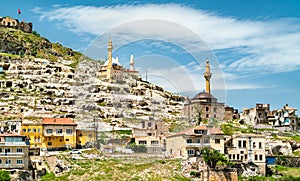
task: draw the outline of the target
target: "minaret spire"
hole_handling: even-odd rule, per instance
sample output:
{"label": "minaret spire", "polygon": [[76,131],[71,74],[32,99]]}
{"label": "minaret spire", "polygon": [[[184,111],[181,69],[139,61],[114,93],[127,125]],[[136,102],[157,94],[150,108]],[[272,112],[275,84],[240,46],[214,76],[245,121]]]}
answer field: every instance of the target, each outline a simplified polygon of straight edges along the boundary
{"label": "minaret spire", "polygon": [[132,53],[131,52],[130,61],[130,69],[131,71],[135,71],[134,65],[135,61],[134,63],[134,57]]}
{"label": "minaret spire", "polygon": [[111,38],[108,42],[108,47],[107,45],[108,53],[108,57],[107,72],[107,78],[111,83],[112,79],[113,70],[112,65],[112,52],[113,48],[112,41]]}
{"label": "minaret spire", "polygon": [[206,90],[205,92],[210,94],[211,93],[210,90],[210,80],[212,75],[210,71],[210,66],[208,58],[206,60],[206,70],[204,74],[204,77],[206,81]]}

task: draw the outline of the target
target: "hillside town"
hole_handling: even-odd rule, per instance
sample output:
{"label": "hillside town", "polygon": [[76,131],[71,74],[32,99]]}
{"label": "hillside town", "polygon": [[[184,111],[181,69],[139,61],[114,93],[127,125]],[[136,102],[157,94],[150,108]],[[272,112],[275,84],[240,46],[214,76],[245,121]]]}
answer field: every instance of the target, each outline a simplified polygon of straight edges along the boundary
{"label": "hillside town", "polygon": [[[1,94],[0,111],[1,115],[0,154],[0,169],[5,169],[17,180],[37,180],[47,173],[53,172],[57,176],[70,172],[72,165],[64,161],[69,159],[78,160],[106,159],[113,157],[148,157],[174,160],[179,159],[181,164],[180,171],[185,177],[195,180],[238,180],[238,177],[266,176],[271,174],[279,163],[291,167],[299,167],[300,141],[300,120],[297,114],[297,109],[285,102],[281,109],[271,110],[270,103],[253,103],[253,107],[240,110],[229,106],[222,102],[212,95],[211,81],[214,77],[209,59],[205,59],[205,71],[199,79],[204,78],[205,82],[205,90],[191,98],[167,92],[162,88],[142,79],[135,67],[135,61],[132,53],[128,60],[130,67],[126,68],[119,63],[118,57],[113,58],[113,40],[108,40],[107,51],[107,60],[102,64],[84,59],[74,67],[69,65],[73,62],[59,57],[57,61],[52,61],[42,58],[37,58],[30,55],[22,57],[12,57],[13,52],[2,50],[0,56],[0,82]],[[12,31],[22,31],[32,35],[32,25],[7,17],[0,19],[1,28],[8,28]],[[219,157],[212,161],[213,156],[204,156],[211,152]],[[89,72],[85,66],[94,67],[93,71]],[[27,60],[26,64],[19,63]]]}

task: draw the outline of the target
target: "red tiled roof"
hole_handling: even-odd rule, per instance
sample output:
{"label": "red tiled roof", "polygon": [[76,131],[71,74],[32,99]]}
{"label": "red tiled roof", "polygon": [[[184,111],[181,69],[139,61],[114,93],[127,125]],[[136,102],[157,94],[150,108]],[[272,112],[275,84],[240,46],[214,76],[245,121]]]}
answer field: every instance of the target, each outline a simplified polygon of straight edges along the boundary
{"label": "red tiled roof", "polygon": [[72,119],[68,118],[43,118],[43,120],[42,124],[45,125],[75,125],[76,127],[77,123],[75,123]]}
{"label": "red tiled roof", "polygon": [[209,129],[211,134],[224,134],[222,130],[219,128],[213,128]]}
{"label": "red tiled roof", "polygon": [[1,138],[3,135],[4,137],[7,136],[25,136],[17,133],[2,133],[4,134],[0,134]]}

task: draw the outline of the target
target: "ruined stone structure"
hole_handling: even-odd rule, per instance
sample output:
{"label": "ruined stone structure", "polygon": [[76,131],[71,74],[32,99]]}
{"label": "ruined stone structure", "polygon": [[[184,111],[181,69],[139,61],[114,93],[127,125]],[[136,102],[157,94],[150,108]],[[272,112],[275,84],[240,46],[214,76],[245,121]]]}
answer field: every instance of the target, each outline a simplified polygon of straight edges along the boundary
{"label": "ruined stone structure", "polygon": [[252,108],[248,109],[248,108],[243,109],[243,111],[240,115],[240,120],[247,124],[249,124],[253,125],[269,123],[268,115],[269,117],[270,115],[270,104],[263,104],[257,103],[255,107],[256,108]]}
{"label": "ruined stone structure", "polygon": [[204,73],[204,77],[206,81],[206,88],[205,92],[201,92],[197,94],[197,95],[184,105],[184,107],[181,113],[182,116],[189,119],[198,119],[200,116],[202,120],[203,119],[210,120],[210,119],[223,120],[224,118],[225,111],[225,107],[224,103],[220,103],[211,93],[210,86],[210,80],[212,76],[212,74],[210,71],[210,67],[209,60],[206,60],[206,72]]}
{"label": "ruined stone structure", "polygon": [[276,110],[272,111],[273,116],[274,114],[273,126],[276,128],[283,128],[286,130],[295,131],[299,131],[300,129],[300,123],[298,119],[297,121],[298,116],[296,114],[297,109],[291,107],[286,104],[283,108]]}
{"label": "ruined stone structure", "polygon": [[129,74],[133,75],[138,76],[138,71],[135,70],[134,65],[134,59],[133,54],[131,54],[130,61],[130,69],[125,69],[119,62],[118,57],[114,58],[113,58],[112,54],[113,46],[111,39],[110,41],[109,39],[107,48],[108,50],[108,55],[107,60],[103,66],[101,66],[101,68],[99,72],[98,77],[104,79],[109,82],[123,82],[125,74]]}
{"label": "ruined stone structure", "polygon": [[1,26],[4,27],[14,28],[20,30],[21,30],[28,33],[32,33],[32,24],[31,22],[27,23],[23,21],[19,22],[19,20],[18,19],[14,19],[10,17],[0,17],[0,28]]}

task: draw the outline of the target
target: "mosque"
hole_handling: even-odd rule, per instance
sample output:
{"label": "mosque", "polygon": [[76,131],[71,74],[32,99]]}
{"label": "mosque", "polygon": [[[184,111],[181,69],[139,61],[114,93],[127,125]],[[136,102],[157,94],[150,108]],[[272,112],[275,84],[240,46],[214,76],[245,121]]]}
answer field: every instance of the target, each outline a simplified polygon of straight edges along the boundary
{"label": "mosque", "polygon": [[225,116],[225,104],[223,103],[218,102],[217,98],[214,97],[211,93],[210,80],[212,76],[212,74],[210,71],[210,66],[208,58],[206,61],[206,70],[204,74],[203,73],[205,80],[205,87],[206,87],[205,91],[199,93],[185,103],[184,107],[181,113],[182,117],[184,117],[188,119],[191,119],[199,116],[200,115],[202,120],[204,119],[208,120],[213,119],[219,120],[223,120]]}
{"label": "mosque", "polygon": [[135,70],[134,64],[135,64],[134,58],[133,54],[131,54],[130,59],[130,69],[125,69],[119,62],[118,57],[113,58],[112,54],[113,46],[111,39],[110,41],[109,39],[107,49],[108,47],[108,52],[107,61],[102,65],[98,77],[112,83],[115,82],[123,82],[126,74],[134,75],[138,76],[139,72]]}

